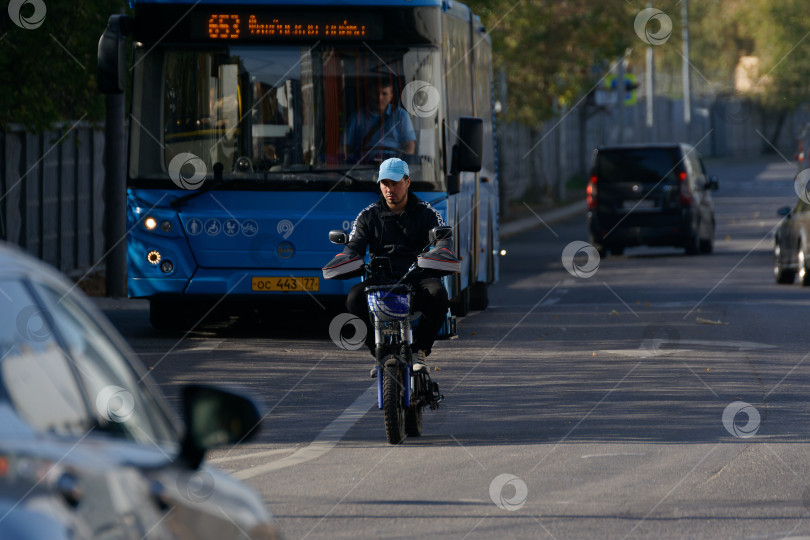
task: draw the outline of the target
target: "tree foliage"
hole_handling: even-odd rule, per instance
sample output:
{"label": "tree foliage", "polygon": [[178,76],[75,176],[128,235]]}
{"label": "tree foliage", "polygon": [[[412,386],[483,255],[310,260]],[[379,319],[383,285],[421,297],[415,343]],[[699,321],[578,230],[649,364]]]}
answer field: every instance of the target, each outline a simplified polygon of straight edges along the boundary
{"label": "tree foliage", "polygon": [[[644,72],[647,45],[635,32],[634,19],[649,3],[629,3],[622,0],[565,0],[554,2],[522,0],[469,0],[469,4],[482,18],[492,36],[495,70],[505,72],[508,84],[508,119],[536,125],[555,114],[555,103],[573,103],[594,86],[610,65],[628,51],[626,69],[639,75]],[[693,0],[688,2],[689,58],[693,92],[700,95],[743,94],[771,108],[790,109],[810,101],[810,63],[805,60],[805,52],[810,46],[810,18],[801,16],[804,5],[797,0]],[[682,65],[685,57],[681,11],[684,0],[657,0],[651,4],[670,18],[673,31],[665,43],[654,46],[656,92],[678,96],[682,95]],[[753,88],[741,90],[735,86],[735,71],[744,56],[755,56],[758,67]]]}
{"label": "tree foliage", "polygon": [[44,129],[53,123],[83,119],[93,121],[103,118],[104,102],[96,87],[95,78],[98,40],[105,28],[109,15],[121,12],[125,3],[120,0],[84,0],[80,2],[59,2],[46,0],[39,4],[45,6],[44,19],[36,19],[35,1],[21,4],[20,16],[16,21],[30,28],[20,27],[5,8],[0,14],[0,107],[0,129],[11,123],[19,123],[35,130]]}
{"label": "tree foliage", "polygon": [[[632,3],[621,0],[560,0],[553,2],[534,0],[467,0],[473,11],[480,15],[492,38],[495,74],[503,72],[507,78],[507,118],[536,126],[557,113],[559,104],[573,105],[596,86],[612,65],[627,52],[627,69],[641,76],[644,70],[647,45],[636,34],[633,21],[648,2]],[[126,10],[125,0],[85,0],[77,2],[42,0],[48,9],[40,27],[29,29],[20,28],[4,10],[0,15],[0,129],[10,123],[19,123],[40,130],[55,122],[73,121],[82,118],[93,121],[103,118],[103,99],[96,89],[95,77],[97,45],[109,15]],[[810,101],[810,62],[805,62],[805,52],[810,45],[810,18],[801,16],[803,5],[797,0],[691,0],[689,5],[690,65],[693,91],[699,94],[735,93],[735,69],[743,55],[758,58],[758,76],[749,96],[771,107],[789,109]],[[667,42],[654,47],[657,92],[680,95],[681,68],[684,56],[681,14],[682,0],[657,0],[652,4],[672,20],[672,33]],[[23,18],[32,16],[34,2],[24,2],[21,7]]]}
{"label": "tree foliage", "polygon": [[810,65],[807,61],[807,51],[810,47],[810,19],[805,16],[806,5],[795,0],[781,0],[777,3],[764,0],[747,0],[739,12],[739,23],[753,43],[753,53],[759,60],[759,84],[755,91],[761,101],[768,105],[781,109],[792,109],[807,102],[810,98]]}
{"label": "tree foliage", "polygon": [[595,85],[605,73],[605,69],[623,55],[636,38],[633,28],[633,11],[624,0],[562,0],[555,2],[539,2],[530,0],[474,0],[469,3],[472,9],[480,15],[492,38],[495,71],[505,71],[508,84],[508,118],[530,124],[538,124],[553,115],[559,103],[572,104]]}

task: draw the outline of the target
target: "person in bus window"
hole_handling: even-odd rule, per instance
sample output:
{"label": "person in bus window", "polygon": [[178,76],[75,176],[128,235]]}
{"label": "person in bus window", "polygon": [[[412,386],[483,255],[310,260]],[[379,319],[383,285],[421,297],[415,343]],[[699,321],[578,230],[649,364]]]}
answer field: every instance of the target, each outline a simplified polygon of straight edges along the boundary
{"label": "person in bus window", "polygon": [[416,137],[409,115],[405,110],[394,103],[394,90],[392,82],[383,79],[372,94],[372,98],[363,109],[353,115],[347,125],[345,135],[344,154],[350,161],[354,161],[377,158],[381,155],[388,156],[403,154],[414,154]]}
{"label": "person in bus window", "polygon": [[[378,181],[381,195],[379,200],[362,210],[357,217],[344,250],[324,268],[324,277],[338,277],[340,266],[349,267],[346,261],[361,261],[368,249],[371,257],[381,256],[388,257],[391,263],[392,278],[400,279],[430,243],[428,234],[432,228],[445,225],[441,215],[429,204],[410,191],[409,169],[406,162],[398,158],[389,158],[380,165]],[[430,271],[417,268],[406,280],[414,287],[413,310],[422,313],[418,326],[414,328],[412,348],[416,362],[424,363],[444,322],[449,304],[448,294],[440,278]],[[346,306],[349,312],[365,321],[367,328],[371,330],[365,287],[373,283],[367,280],[352,287],[347,297]],[[429,255],[434,262],[440,260],[455,272],[460,264],[451,251],[452,239],[437,240]],[[374,331],[367,331],[365,344],[374,355]]]}

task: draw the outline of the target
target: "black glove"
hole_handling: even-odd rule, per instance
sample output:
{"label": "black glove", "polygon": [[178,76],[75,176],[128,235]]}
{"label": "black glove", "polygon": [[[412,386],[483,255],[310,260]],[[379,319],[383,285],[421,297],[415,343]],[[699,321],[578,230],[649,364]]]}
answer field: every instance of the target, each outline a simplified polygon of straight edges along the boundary
{"label": "black glove", "polygon": [[362,275],[364,263],[363,257],[350,253],[341,253],[336,256],[322,269],[323,275],[325,279],[348,279]]}

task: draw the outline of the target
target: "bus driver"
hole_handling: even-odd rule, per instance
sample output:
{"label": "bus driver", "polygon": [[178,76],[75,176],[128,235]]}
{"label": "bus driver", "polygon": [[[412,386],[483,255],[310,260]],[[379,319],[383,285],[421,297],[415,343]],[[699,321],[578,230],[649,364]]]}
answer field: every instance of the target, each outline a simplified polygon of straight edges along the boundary
{"label": "bus driver", "polygon": [[371,100],[364,109],[354,114],[347,126],[343,154],[351,161],[363,160],[367,152],[375,154],[379,151],[389,156],[397,154],[414,154],[416,136],[408,113],[402,108],[393,103],[394,93],[392,81],[387,80],[381,80],[374,94],[377,98]]}

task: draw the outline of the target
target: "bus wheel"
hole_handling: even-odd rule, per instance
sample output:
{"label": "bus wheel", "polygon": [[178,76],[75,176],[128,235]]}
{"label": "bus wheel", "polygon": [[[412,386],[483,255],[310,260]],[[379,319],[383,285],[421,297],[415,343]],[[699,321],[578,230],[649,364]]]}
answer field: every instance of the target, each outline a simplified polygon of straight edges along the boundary
{"label": "bus wheel", "polygon": [[186,310],[182,308],[179,302],[173,302],[157,299],[150,299],[150,322],[153,328],[157,330],[172,330],[177,331],[182,330],[186,330],[188,326],[186,315]]}
{"label": "bus wheel", "polygon": [[474,310],[485,310],[488,306],[488,284],[483,282],[477,282],[472,285],[470,292],[470,307]]}
{"label": "bus wheel", "polygon": [[457,317],[466,316],[470,309],[470,288],[468,287],[463,289],[455,299],[450,302],[451,313]]}

